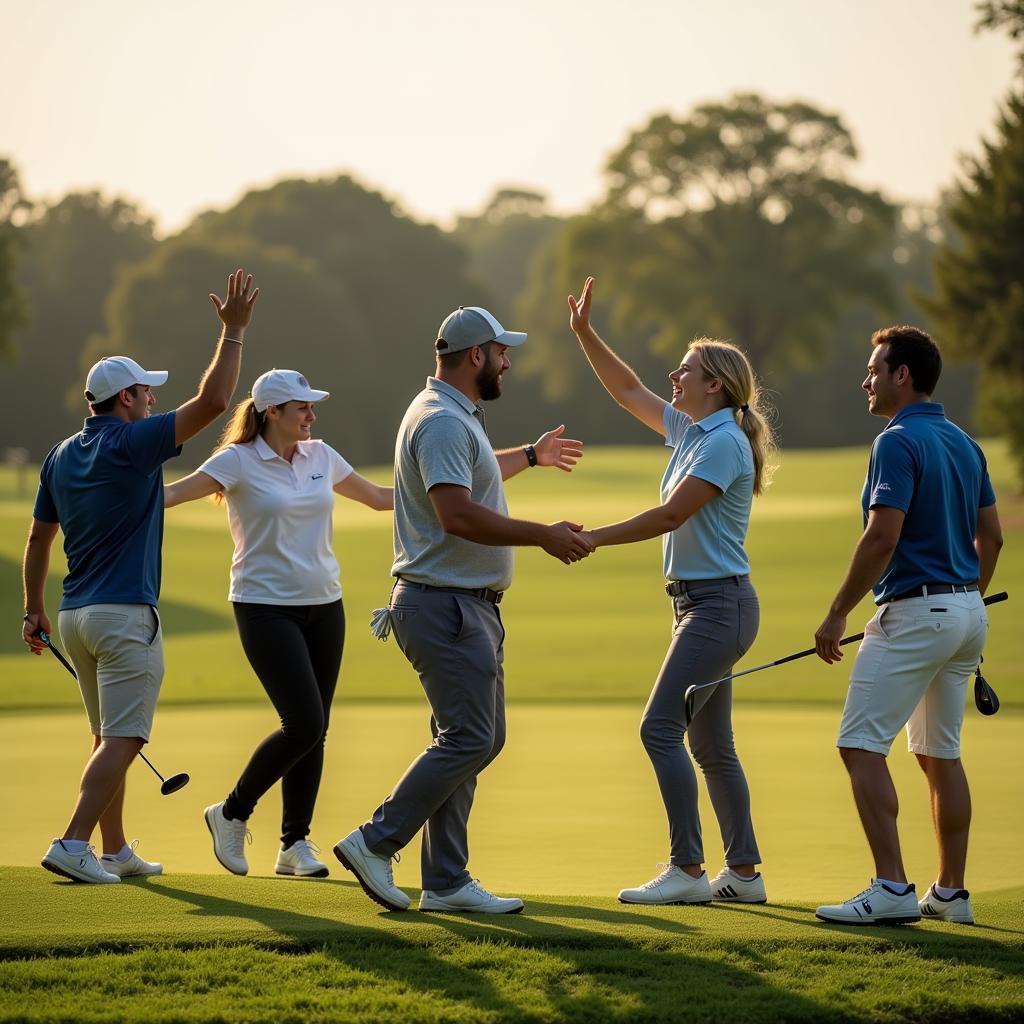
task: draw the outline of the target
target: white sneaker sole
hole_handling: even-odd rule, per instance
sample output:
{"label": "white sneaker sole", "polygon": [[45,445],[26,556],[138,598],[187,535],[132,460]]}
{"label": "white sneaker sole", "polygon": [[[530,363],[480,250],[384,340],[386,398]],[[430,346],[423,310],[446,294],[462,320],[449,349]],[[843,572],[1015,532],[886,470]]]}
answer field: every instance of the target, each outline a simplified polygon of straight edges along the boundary
{"label": "white sneaker sole", "polygon": [[[213,825],[210,820],[211,809],[204,810],[204,818],[213,841],[213,851],[218,862],[227,870],[231,873],[237,876],[247,876],[248,868],[247,864],[245,870],[237,870],[223,860],[218,852],[216,834]],[[215,808],[213,813],[220,813],[219,808]]]}
{"label": "white sneaker sole", "polygon": [[120,878],[115,875],[110,881],[94,878],[89,876],[76,874],[54,861],[44,858],[41,862],[41,866],[52,873],[74,882],[79,882],[89,884],[115,884],[120,883]]}
{"label": "white sneaker sole", "polygon": [[311,879],[329,877],[329,869],[325,866],[312,872],[301,872],[289,867],[279,866],[275,866],[275,873],[280,876]]}
{"label": "white sneaker sole", "polygon": [[420,912],[429,913],[487,914],[494,915],[513,915],[521,913],[524,909],[524,904],[508,909],[501,909],[485,907],[474,908],[462,907],[453,907],[442,903],[434,904],[432,900],[428,905],[421,902],[418,908]]}
{"label": "white sneaker sole", "polygon": [[623,904],[635,906],[709,906],[714,901],[710,898],[706,899],[686,900],[687,899],[675,900],[653,901],[637,900],[625,898],[620,895],[617,900]]}
{"label": "white sneaker sole", "polygon": [[386,896],[376,890],[359,869],[355,861],[355,856],[350,856],[340,842],[332,850],[344,868],[353,874],[366,895],[377,904],[390,911],[401,912],[407,910],[409,906],[404,906],[394,903]]}
{"label": "white sneaker sole", "polygon": [[816,918],[824,922],[845,925],[866,927],[877,926],[893,926],[919,923],[922,919],[920,915],[898,915],[887,917],[874,917],[870,919],[853,919],[842,917],[832,917],[816,912]]}
{"label": "white sneaker sole", "polygon": [[763,905],[767,903],[767,897],[762,898],[738,896],[734,897],[724,896],[714,896],[711,901],[715,903],[734,904]]}

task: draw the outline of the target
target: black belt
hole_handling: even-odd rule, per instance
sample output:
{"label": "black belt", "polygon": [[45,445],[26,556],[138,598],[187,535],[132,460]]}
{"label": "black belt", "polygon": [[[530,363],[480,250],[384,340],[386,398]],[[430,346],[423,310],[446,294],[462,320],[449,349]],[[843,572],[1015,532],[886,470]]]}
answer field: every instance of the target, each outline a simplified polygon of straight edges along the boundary
{"label": "black belt", "polygon": [[504,596],[504,592],[486,588],[475,589],[435,586],[425,584],[398,577],[398,582],[402,585],[425,591],[459,594],[486,601],[495,605],[500,604]]}
{"label": "black belt", "polygon": [[711,584],[731,582],[740,582],[748,578],[747,576],[734,575],[725,577],[690,581],[671,581],[665,585],[665,590],[668,595],[674,597],[684,596],[688,589],[707,584]]}
{"label": "black belt", "polygon": [[877,603],[880,605],[912,598],[927,597],[947,594],[976,592],[980,589],[977,583],[965,584],[967,585],[953,584],[926,584],[883,599]]}

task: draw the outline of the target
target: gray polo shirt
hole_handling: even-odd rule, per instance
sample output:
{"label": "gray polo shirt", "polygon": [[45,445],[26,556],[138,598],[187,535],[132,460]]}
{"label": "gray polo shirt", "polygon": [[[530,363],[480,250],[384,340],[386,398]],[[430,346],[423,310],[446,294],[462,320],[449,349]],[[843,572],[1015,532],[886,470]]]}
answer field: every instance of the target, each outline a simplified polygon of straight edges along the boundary
{"label": "gray polo shirt", "polygon": [[482,411],[459,390],[431,376],[424,389],[411,403],[400,426],[396,444],[395,462],[394,561],[391,574],[427,585],[504,590],[511,584],[513,557],[512,547],[484,545],[445,534],[428,495],[429,489],[440,484],[455,484],[469,489],[472,500],[506,516],[507,510],[500,468],[484,428]]}

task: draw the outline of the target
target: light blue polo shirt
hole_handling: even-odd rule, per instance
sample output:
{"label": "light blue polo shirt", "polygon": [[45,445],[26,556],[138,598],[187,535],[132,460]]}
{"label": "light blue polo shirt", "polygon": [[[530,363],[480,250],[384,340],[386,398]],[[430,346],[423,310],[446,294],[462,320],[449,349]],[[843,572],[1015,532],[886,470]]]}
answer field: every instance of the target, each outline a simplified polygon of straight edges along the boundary
{"label": "light blue polo shirt", "polygon": [[82,431],[57,445],[43,462],[33,515],[38,521],[61,524],[69,572],[64,580],[61,611],[97,604],[157,604],[161,579],[161,552],[164,517],[162,465],[182,451],[175,443],[175,412],[154,415],[131,423],[109,415],[88,416]]}
{"label": "light blue polo shirt", "polygon": [[979,509],[995,504],[996,498],[989,478],[985,456],[979,445],[946,418],[941,403],[924,402],[907,405],[893,417],[873,444],[861,501],[865,525],[870,508],[880,506],[897,508],[906,513],[901,534],[891,561],[873,589],[876,603],[929,583],[971,584],[979,578],[979,562],[974,543]]}
{"label": "light blue polo shirt", "polygon": [[753,457],[749,441],[735,420],[735,409],[725,408],[696,422],[666,403],[663,418],[666,434],[665,444],[673,450],[661,484],[661,498],[664,503],[686,476],[694,476],[714,485],[722,493],[707,503],[677,529],[663,536],[664,573],[667,579],[686,582],[748,574],[750,566],[744,547],[749,520],[755,475]]}

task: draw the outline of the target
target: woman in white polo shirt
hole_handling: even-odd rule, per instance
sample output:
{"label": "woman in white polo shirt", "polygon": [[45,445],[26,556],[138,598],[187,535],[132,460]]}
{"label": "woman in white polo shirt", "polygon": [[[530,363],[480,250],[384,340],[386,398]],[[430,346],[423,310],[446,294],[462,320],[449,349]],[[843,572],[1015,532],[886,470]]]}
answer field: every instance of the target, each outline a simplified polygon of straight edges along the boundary
{"label": "woman in white polo shirt", "polygon": [[281,719],[281,726],[258,746],[228,797],[204,811],[218,861],[231,872],[244,875],[248,870],[244,849],[248,820],[259,799],[279,778],[282,783],[283,821],[276,873],[301,877],[325,877],[328,873],[308,835],[322,771],[325,736],[344,644],[345,624],[338,565],[332,546],[332,516],[335,492],[379,510],[393,509],[393,488],[376,485],[360,476],[331,446],[311,438],[315,403],[327,398],[328,392],[313,389],[298,371],[274,369],[257,378],[250,397],[236,407],[214,454],[193,474],[165,487],[165,507],[212,495],[226,500],[234,548],[229,592],[243,649]]}
{"label": "woman in white polo shirt", "polygon": [[[589,534],[597,547],[663,537],[665,587],[673,600],[674,634],[641,722],[641,737],[656,774],[669,821],[670,855],[665,870],[646,884],[619,892],[621,902],[651,904],[726,902],[765,903],[766,897],[752,821],[748,786],[734,746],[731,720],[732,682],[700,692],[692,721],[685,720],[686,687],[725,677],[755,640],[759,622],[759,607],[744,546],[752,499],[767,486],[773,440],[749,360],[736,346],[708,339],[695,340],[670,376],[673,391],[669,402],[649,390],[630,367],[620,360],[594,331],[589,322],[593,280],[588,278],[578,302],[570,295],[570,324],[595,372],[613,398],[637,419],[662,436],[672,451],[661,485],[661,504],[619,523],[595,529]],[[704,869],[695,773],[684,743],[684,735],[703,773],[725,847],[725,867],[710,884]]]}

